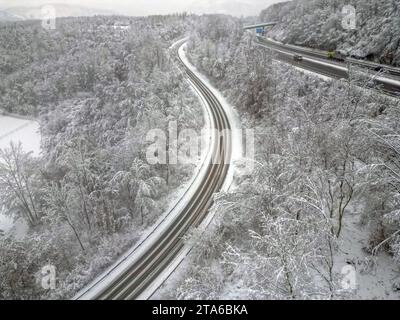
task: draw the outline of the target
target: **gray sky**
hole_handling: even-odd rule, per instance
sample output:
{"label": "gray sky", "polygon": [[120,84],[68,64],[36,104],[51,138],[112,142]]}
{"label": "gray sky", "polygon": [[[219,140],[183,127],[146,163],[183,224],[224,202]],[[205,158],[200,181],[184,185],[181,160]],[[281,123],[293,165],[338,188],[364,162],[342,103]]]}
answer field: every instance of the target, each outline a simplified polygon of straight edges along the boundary
{"label": "gray sky", "polygon": [[53,3],[58,3],[83,6],[88,8],[105,9],[118,13],[129,15],[164,14],[185,11],[195,13],[223,13],[235,15],[258,15],[261,10],[273,3],[285,1],[283,0],[60,0],[56,1],[50,0],[0,0],[0,8],[4,9],[9,7],[20,6],[35,6]]}

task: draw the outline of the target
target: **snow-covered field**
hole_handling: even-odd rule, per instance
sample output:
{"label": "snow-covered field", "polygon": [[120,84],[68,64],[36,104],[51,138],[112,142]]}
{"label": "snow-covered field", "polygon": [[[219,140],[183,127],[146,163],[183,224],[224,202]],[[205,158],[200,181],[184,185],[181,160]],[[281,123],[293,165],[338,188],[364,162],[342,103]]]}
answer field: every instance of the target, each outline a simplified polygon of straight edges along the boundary
{"label": "snow-covered field", "polygon": [[400,292],[394,289],[399,280],[398,267],[393,259],[387,252],[381,251],[377,252],[377,255],[369,255],[363,248],[367,246],[369,237],[369,233],[368,226],[364,225],[360,222],[361,218],[361,213],[352,210],[344,220],[343,232],[339,241],[339,251],[335,256],[336,272],[344,274],[351,270],[339,270],[344,266],[353,266],[355,273],[355,288],[349,298],[358,300],[393,299],[397,300],[400,299]]}
{"label": "snow-covered field", "polygon": [[33,152],[34,157],[40,155],[40,141],[39,124],[35,121],[0,115],[0,148],[7,148],[11,142],[17,143],[21,142],[24,150],[28,152]]}
{"label": "snow-covered field", "polygon": [[[28,152],[32,152],[34,156],[39,156],[40,152],[40,140],[39,124],[35,121],[0,115],[0,149],[8,148],[11,142],[16,143],[21,142],[23,149]],[[0,207],[0,230],[7,232],[14,226],[13,220],[3,214],[3,209]]]}

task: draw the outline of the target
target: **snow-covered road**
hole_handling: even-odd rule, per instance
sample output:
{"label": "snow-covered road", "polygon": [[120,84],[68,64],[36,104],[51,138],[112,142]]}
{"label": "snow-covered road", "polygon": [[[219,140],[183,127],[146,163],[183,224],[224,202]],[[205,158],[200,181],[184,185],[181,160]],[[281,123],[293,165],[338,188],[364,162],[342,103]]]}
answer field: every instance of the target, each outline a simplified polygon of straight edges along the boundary
{"label": "snow-covered road", "polygon": [[[349,79],[349,72],[348,66],[344,63],[340,63],[336,61],[330,61],[321,58],[320,54],[317,54],[313,51],[307,50],[297,47],[285,45],[278,42],[267,39],[261,37],[257,37],[257,45],[270,49],[276,52],[276,59],[280,61],[294,65],[296,68],[300,68],[312,72],[334,79]],[[370,83],[367,85],[373,85],[379,91],[391,96],[400,97],[400,79],[397,77],[385,75],[377,75],[365,68],[365,75],[370,76]],[[301,60],[294,60],[294,56],[301,54],[302,56]]]}

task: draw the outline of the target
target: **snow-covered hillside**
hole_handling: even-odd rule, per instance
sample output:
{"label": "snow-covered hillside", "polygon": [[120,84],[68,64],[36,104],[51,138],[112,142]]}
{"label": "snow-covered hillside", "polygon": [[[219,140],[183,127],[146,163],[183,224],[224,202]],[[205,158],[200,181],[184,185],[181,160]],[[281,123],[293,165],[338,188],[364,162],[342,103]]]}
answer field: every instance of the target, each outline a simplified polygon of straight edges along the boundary
{"label": "snow-covered hillside", "polygon": [[[399,0],[332,0],[328,1],[316,0],[295,0],[288,2],[275,4],[261,12],[260,17],[261,21],[279,21],[279,24],[272,29],[269,34],[273,39],[288,43],[326,50],[337,50],[354,56],[389,64],[400,66],[400,4]],[[343,7],[350,4],[356,9],[356,28],[352,30],[343,29],[342,21],[349,15],[342,13]]]}
{"label": "snow-covered hillside", "polygon": [[[0,261],[12,261],[17,263],[0,263],[0,299],[24,299],[69,297],[112,263],[123,253],[135,244],[142,234],[154,225],[177,190],[193,175],[194,164],[163,164],[151,166],[146,159],[147,146],[146,135],[150,130],[168,128],[170,122],[179,123],[180,130],[191,128],[200,131],[203,126],[202,108],[197,97],[182,79],[168,49],[178,38],[182,38],[191,22],[188,15],[137,18],[99,16],[87,18],[64,18],[57,22],[57,32],[47,32],[35,21],[20,22],[0,26],[0,43],[8,46],[0,46],[0,108],[7,113],[36,117],[40,123],[42,140],[40,157],[36,159],[17,146],[0,153],[0,189],[0,212],[4,211],[13,221],[3,219],[3,229],[12,229],[0,234]],[[57,288],[51,292],[37,286],[32,273],[23,270],[39,270],[50,261],[57,269]],[[16,239],[17,228],[14,228],[18,219],[26,222],[27,228],[24,238]],[[4,131],[4,139],[26,127],[22,122]],[[11,125],[11,120],[0,118],[0,149],[2,129]],[[130,25],[123,31],[109,26]],[[22,281],[12,281],[17,275]]]}
{"label": "snow-covered hillside", "polygon": [[7,11],[0,10],[0,21],[17,21],[21,20],[20,18],[11,13]]}
{"label": "snow-covered hillside", "polygon": [[[41,19],[43,15],[42,10],[43,6],[22,6],[18,7],[13,7],[5,9],[0,11],[0,21],[11,21],[28,20],[32,20]],[[89,8],[79,6],[63,4],[51,4],[51,7],[55,9],[56,17],[75,17],[84,16],[105,15],[109,15],[114,13],[104,10]]]}
{"label": "snow-covered hillside", "polygon": [[398,100],[378,94],[371,90],[362,90],[352,82],[321,79],[310,73],[305,74],[284,63],[276,62],[273,53],[256,45],[254,35],[241,29],[242,21],[226,17],[209,16],[197,23],[187,47],[188,57],[196,67],[209,77],[231,104],[236,106],[244,127],[255,129],[255,168],[253,172],[235,175],[233,189],[226,193],[220,193],[214,200],[214,222],[207,231],[201,234],[193,232],[194,247],[189,258],[177,273],[175,291],[168,289],[174,280],[166,284],[163,298],[190,299],[399,299],[399,263],[400,259],[399,212],[399,116]]}

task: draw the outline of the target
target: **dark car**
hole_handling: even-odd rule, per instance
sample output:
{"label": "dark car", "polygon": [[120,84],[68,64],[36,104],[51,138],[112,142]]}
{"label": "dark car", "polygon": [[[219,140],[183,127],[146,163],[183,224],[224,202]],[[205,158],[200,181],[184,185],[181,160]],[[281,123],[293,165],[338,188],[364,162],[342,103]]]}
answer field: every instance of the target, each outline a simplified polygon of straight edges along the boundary
{"label": "dark car", "polygon": [[294,61],[299,62],[303,61],[303,57],[300,55],[294,55],[293,58]]}

